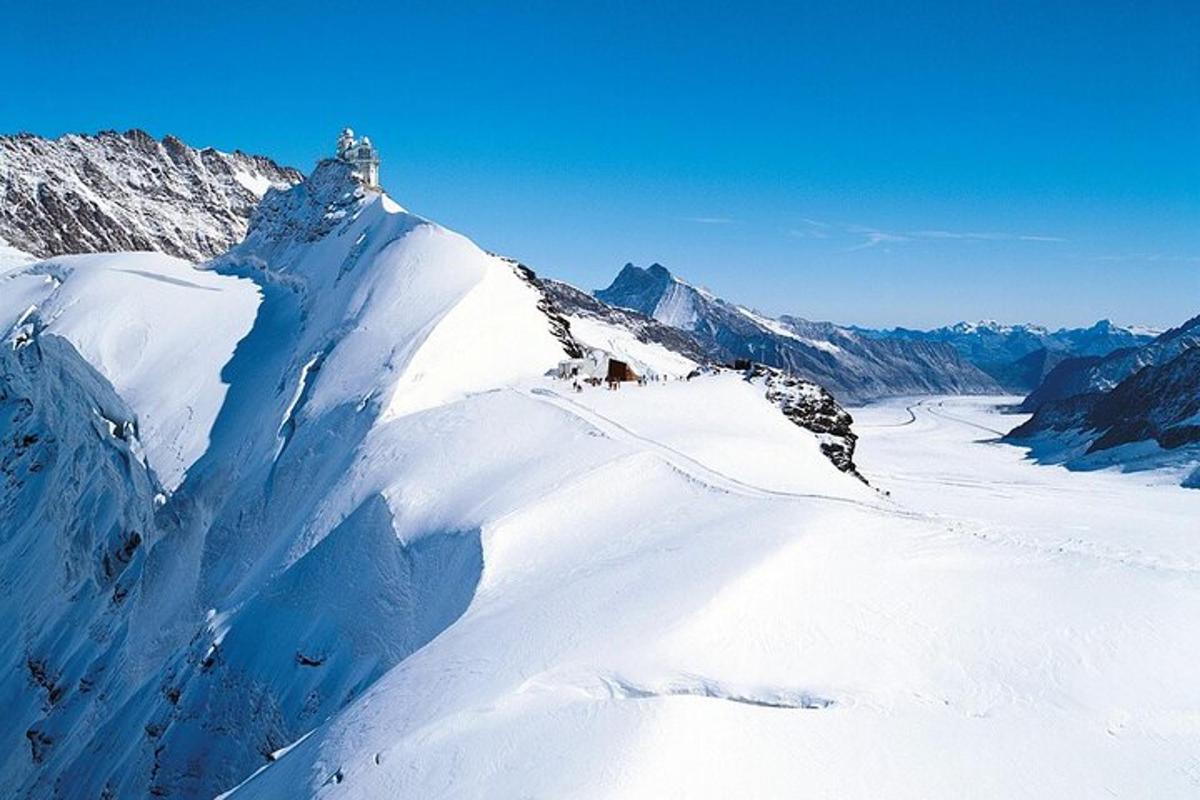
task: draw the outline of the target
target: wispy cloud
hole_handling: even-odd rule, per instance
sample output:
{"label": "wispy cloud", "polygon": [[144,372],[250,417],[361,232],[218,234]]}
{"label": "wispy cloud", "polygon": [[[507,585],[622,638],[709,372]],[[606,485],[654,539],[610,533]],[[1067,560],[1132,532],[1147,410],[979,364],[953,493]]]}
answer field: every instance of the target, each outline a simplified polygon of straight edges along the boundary
{"label": "wispy cloud", "polygon": [[941,229],[925,229],[906,231],[889,231],[859,224],[831,223],[802,217],[800,226],[786,229],[788,235],[797,238],[832,238],[836,236],[861,239],[846,251],[856,251],[889,244],[919,241],[995,241],[1055,243],[1068,242],[1065,238],[1042,234],[998,232],[961,231]]}
{"label": "wispy cloud", "polygon": [[797,226],[783,229],[787,236],[800,239],[825,239],[836,233],[832,224],[809,218],[801,218]]}
{"label": "wispy cloud", "polygon": [[910,237],[902,234],[898,234],[872,229],[859,228],[855,230],[848,230],[849,233],[860,235],[866,238],[860,244],[847,248],[847,252],[849,252],[871,248],[886,244],[910,241]]}
{"label": "wispy cloud", "polygon": [[723,225],[736,224],[739,220],[730,217],[710,216],[689,216],[679,218],[683,221],[708,225]]}
{"label": "wispy cloud", "polygon": [[1041,242],[1046,242],[1057,243],[1070,241],[1068,239],[1061,237],[1041,235],[1035,235],[1025,234],[1017,237],[1020,241]]}

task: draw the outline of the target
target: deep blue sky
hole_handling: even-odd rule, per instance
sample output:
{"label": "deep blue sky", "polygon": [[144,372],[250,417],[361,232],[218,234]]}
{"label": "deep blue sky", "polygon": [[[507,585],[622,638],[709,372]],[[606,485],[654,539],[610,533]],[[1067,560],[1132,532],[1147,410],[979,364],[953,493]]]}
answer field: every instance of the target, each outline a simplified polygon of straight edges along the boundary
{"label": "deep blue sky", "polygon": [[169,3],[13,3],[2,10],[0,49],[7,64],[0,88],[0,132],[60,133],[141,127],[156,135],[174,133],[192,144],[260,152],[308,170],[346,124],[372,136],[383,155],[383,184],[398,201],[544,273],[590,288],[606,285],[623,263],[660,261],[685,278],[764,311],[851,323],[933,326],[966,317],[1079,325],[1100,318],[1165,326],[1200,312],[1200,3],[1188,2],[653,3],[404,4],[297,2],[282,4],[208,3],[188,11]]}

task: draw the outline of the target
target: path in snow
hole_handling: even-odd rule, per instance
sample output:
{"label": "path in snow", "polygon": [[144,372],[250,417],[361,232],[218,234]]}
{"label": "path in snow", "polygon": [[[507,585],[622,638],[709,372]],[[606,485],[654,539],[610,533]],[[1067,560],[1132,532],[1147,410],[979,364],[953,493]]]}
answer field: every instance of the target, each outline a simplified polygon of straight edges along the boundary
{"label": "path in snow", "polygon": [[[869,480],[906,508],[937,515],[973,536],[1056,553],[1083,555],[1136,566],[1200,573],[1200,536],[1196,535],[1195,520],[1200,518],[1200,492],[1181,489],[1157,473],[1073,472],[1059,466],[1039,465],[1025,457],[1026,449],[979,436],[980,430],[997,436],[1026,420],[1028,415],[1002,414],[997,408],[1015,403],[1016,397],[936,397],[917,402],[898,400],[852,409],[860,436],[856,459]],[[906,411],[915,417],[910,423],[895,424],[896,413]]]}
{"label": "path in snow", "polygon": [[619,422],[577,401],[549,388],[537,387],[521,392],[535,399],[547,402],[584,420],[611,438],[632,442],[640,449],[654,452],[674,467],[690,477],[715,489],[757,498],[819,500],[848,504],[887,514],[909,517],[916,516],[883,501],[873,502],[826,494],[776,490],[751,484],[707,465],[677,449],[642,435]]}

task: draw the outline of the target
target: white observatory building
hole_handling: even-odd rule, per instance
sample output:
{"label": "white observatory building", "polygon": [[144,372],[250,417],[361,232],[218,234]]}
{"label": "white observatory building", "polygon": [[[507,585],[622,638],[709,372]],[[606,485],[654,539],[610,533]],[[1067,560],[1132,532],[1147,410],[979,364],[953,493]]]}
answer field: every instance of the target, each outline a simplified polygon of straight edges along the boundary
{"label": "white observatory building", "polygon": [[368,137],[364,136],[360,139],[356,139],[353,130],[346,127],[339,136],[337,150],[337,158],[352,166],[355,175],[370,187],[378,187],[380,159],[376,150]]}

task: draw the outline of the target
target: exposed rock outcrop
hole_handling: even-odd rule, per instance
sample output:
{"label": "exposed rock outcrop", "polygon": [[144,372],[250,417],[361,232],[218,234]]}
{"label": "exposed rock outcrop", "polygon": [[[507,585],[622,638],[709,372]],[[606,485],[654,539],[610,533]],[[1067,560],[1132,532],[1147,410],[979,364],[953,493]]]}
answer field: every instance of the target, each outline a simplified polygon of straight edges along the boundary
{"label": "exposed rock outcrop", "polygon": [[137,129],[122,133],[107,131],[94,135],[66,135],[54,140],[27,134],[0,137],[0,238],[16,249],[43,258],[62,254],[143,250],[157,251],[198,262],[222,253],[244,237],[251,212],[268,189],[288,187],[301,181],[302,175],[267,158],[239,152],[227,153],[210,148],[196,149],[169,135],[159,141]]}

